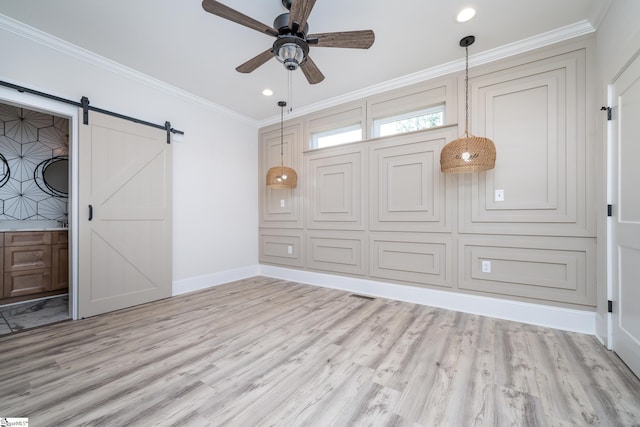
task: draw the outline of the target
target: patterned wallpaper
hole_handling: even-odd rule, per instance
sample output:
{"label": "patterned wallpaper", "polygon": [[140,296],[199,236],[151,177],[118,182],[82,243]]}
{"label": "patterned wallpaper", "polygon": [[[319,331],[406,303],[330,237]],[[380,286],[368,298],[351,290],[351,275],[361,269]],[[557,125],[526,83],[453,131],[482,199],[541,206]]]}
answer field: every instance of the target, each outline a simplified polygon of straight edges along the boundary
{"label": "patterned wallpaper", "polygon": [[67,218],[67,199],[66,195],[51,191],[42,179],[43,170],[53,157],[68,158],[68,148],[69,126],[68,119],[0,103],[0,166],[0,197],[1,207],[0,220],[63,220]]}

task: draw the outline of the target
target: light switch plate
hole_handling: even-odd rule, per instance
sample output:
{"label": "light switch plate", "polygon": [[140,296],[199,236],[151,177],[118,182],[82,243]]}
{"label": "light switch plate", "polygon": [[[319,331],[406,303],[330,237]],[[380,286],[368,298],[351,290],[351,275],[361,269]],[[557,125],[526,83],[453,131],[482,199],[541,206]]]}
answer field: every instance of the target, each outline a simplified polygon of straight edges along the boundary
{"label": "light switch plate", "polygon": [[293,248],[292,245],[288,245],[287,249],[287,253],[290,254],[294,253],[293,252]]}
{"label": "light switch plate", "polygon": [[485,260],[484,259],[481,263],[482,272],[485,273],[490,273],[491,271],[491,261]]}
{"label": "light switch plate", "polygon": [[494,201],[497,202],[503,202],[505,199],[504,190],[502,189],[496,189],[495,192],[495,197]]}
{"label": "light switch plate", "polygon": [[286,200],[282,199],[280,201],[280,207],[283,208],[285,207],[285,201]]}

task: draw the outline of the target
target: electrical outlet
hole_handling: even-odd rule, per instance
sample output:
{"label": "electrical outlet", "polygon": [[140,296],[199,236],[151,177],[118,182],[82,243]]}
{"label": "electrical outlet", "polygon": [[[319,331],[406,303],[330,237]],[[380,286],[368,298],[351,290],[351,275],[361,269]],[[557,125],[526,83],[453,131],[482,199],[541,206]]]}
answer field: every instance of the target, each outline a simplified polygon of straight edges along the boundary
{"label": "electrical outlet", "polygon": [[293,247],[292,245],[288,245],[287,249],[287,253],[289,254],[293,254]]}
{"label": "electrical outlet", "polygon": [[280,201],[280,207],[283,208],[285,207],[285,200],[283,199],[281,200]]}
{"label": "electrical outlet", "polygon": [[484,259],[481,263],[481,268],[483,273],[491,273],[491,261],[485,260]]}
{"label": "electrical outlet", "polygon": [[498,189],[496,190],[495,191],[495,202],[503,202],[505,199],[504,190],[502,189]]}

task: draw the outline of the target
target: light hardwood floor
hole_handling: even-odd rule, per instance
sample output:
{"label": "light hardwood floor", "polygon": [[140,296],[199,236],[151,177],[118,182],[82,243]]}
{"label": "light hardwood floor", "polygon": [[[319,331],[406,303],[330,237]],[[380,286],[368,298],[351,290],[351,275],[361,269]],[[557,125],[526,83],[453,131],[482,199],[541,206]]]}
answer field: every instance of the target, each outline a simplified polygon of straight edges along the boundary
{"label": "light hardwood floor", "polygon": [[0,417],[28,417],[31,426],[148,426],[152,425],[299,426],[401,425],[406,426],[571,426],[600,425],[623,426],[640,425],[640,382],[617,357],[589,336],[388,300],[358,298],[344,292],[258,277],[84,320],[61,323],[0,338]]}

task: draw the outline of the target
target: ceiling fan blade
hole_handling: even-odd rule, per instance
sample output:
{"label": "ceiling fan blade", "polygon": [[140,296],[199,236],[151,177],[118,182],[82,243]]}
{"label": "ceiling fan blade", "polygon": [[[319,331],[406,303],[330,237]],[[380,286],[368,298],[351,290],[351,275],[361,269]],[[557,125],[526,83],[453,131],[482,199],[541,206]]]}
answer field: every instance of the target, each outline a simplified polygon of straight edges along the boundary
{"label": "ceiling fan blade", "polygon": [[289,28],[296,32],[300,29],[304,29],[305,25],[313,7],[314,7],[316,0],[293,0],[292,2],[290,11]]}
{"label": "ceiling fan blade", "polygon": [[203,9],[208,12],[223,18],[263,33],[273,36],[277,36],[278,32],[271,27],[245,15],[215,0],[203,0],[202,5]]}
{"label": "ceiling fan blade", "polygon": [[250,73],[265,63],[269,60],[275,56],[270,48],[246,62],[236,68],[236,71],[243,73]]}
{"label": "ceiling fan blade", "polygon": [[306,59],[300,66],[305,76],[310,84],[315,84],[319,83],[324,80],[324,76],[317,66],[308,55]]}
{"label": "ceiling fan blade", "polygon": [[352,31],[324,33],[311,34],[307,36],[307,42],[311,45],[322,47],[347,48],[367,49],[371,47],[375,39],[375,33],[371,30],[361,30],[357,31]]}

